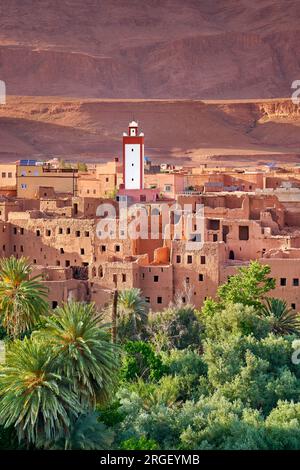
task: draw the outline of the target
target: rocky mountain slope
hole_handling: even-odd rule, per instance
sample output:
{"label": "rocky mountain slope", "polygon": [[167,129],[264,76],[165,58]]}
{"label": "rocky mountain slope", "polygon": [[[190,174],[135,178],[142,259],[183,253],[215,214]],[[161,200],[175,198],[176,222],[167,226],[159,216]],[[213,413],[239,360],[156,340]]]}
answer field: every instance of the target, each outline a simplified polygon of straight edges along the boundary
{"label": "rocky mountain slope", "polygon": [[15,95],[91,97],[102,98],[149,98],[220,99],[290,97],[292,80],[300,79],[300,55],[297,48],[300,38],[300,1],[293,0],[164,0],[2,0],[0,4],[0,79],[6,81],[8,93]]}
{"label": "rocky mountain slope", "polygon": [[281,161],[300,162],[300,107],[286,99],[276,100],[214,101],[178,100],[119,100],[71,99],[48,97],[9,97],[7,104],[0,107],[0,137],[1,141],[0,160],[5,162],[27,157],[46,158],[53,156],[74,160],[96,161],[107,160],[121,153],[122,132],[127,129],[128,121],[133,118],[138,119],[141,127],[145,133],[146,153],[155,162],[169,161],[188,164],[208,163],[213,164],[254,164],[258,162]]}

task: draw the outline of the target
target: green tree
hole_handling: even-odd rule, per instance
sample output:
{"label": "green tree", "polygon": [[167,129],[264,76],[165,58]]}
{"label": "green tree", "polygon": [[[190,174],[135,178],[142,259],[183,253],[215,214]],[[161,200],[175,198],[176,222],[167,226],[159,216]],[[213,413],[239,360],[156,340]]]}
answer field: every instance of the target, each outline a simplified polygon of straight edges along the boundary
{"label": "green tree", "polygon": [[160,313],[155,313],[150,316],[148,329],[151,341],[155,344],[157,350],[184,349],[188,347],[192,349],[199,349],[201,346],[201,326],[198,313],[192,305],[186,305],[188,306],[171,307]]}
{"label": "green tree", "polygon": [[118,296],[118,308],[117,331],[119,340],[123,341],[128,339],[131,340],[137,340],[141,339],[146,327],[148,319],[148,307],[144,298],[142,297],[140,289],[134,288],[130,289],[126,289],[120,292]]}
{"label": "green tree", "polygon": [[238,270],[238,274],[230,277],[227,283],[219,287],[218,292],[219,297],[223,303],[229,302],[255,306],[256,308],[260,308],[263,300],[266,293],[275,288],[275,280],[269,276],[271,269],[268,265],[262,265],[256,261],[251,261],[248,267],[240,267]]}
{"label": "green tree", "polygon": [[300,404],[292,402],[284,401],[280,400],[275,408],[273,408],[266,420],[265,425],[268,445],[268,449],[279,450],[300,450]]}
{"label": "green tree", "polygon": [[99,401],[108,399],[116,383],[117,373],[119,365],[119,348],[111,343],[107,327],[102,324],[102,316],[96,313],[94,305],[76,302],[65,304],[61,307],[56,309],[51,317],[47,319],[44,329],[35,333],[36,337],[50,344],[57,361],[59,373],[63,375],[70,381],[75,392],[79,395],[82,402],[92,405]]}
{"label": "green tree", "polygon": [[123,357],[123,363],[121,371],[122,380],[131,381],[141,378],[146,381],[159,380],[165,372],[166,368],[163,364],[160,356],[155,353],[151,344],[141,341],[128,341],[124,346],[125,354]]}
{"label": "green tree", "polygon": [[261,310],[262,315],[268,319],[270,323],[272,331],[276,334],[284,335],[293,334],[299,335],[300,331],[300,319],[299,314],[293,309],[287,307],[287,302],[280,299],[274,298],[267,298]]}
{"label": "green tree", "polygon": [[157,442],[153,439],[148,439],[144,436],[139,437],[141,438],[135,438],[133,437],[124,441],[120,443],[120,449],[125,450],[159,450],[159,446]]}
{"label": "green tree", "polygon": [[72,421],[81,411],[81,406],[75,392],[71,390],[69,382],[66,377],[57,373],[57,366],[50,347],[39,341],[26,338],[22,341],[17,340],[12,343],[7,353],[6,362],[0,369],[0,424],[6,427],[14,426],[16,430],[19,441],[24,441],[27,446],[33,444],[38,447],[65,435]]}
{"label": "green tree", "polygon": [[204,330],[203,336],[206,338],[215,339],[225,339],[230,335],[241,335],[243,336],[252,335],[258,338],[264,338],[271,330],[271,326],[268,318],[261,315],[256,308],[250,305],[246,305],[239,303],[228,303],[224,306],[220,306],[218,305],[214,312],[211,311],[209,315],[205,315],[201,316]]}
{"label": "green tree", "polygon": [[13,257],[2,259],[0,263],[0,309],[1,321],[8,334],[15,338],[32,329],[38,323],[40,316],[47,313],[48,309],[47,296],[48,290],[40,281],[40,276],[29,278],[32,270],[28,261],[24,258],[17,259]]}
{"label": "green tree", "polygon": [[181,443],[179,447],[185,449],[226,450],[246,450],[267,449],[263,418],[258,410],[253,410],[243,404],[239,400],[233,401],[227,399],[219,393],[216,393],[209,397],[201,397],[199,401],[195,403],[191,402],[186,402],[178,414],[177,421],[179,423],[180,439]]}
{"label": "green tree", "polygon": [[196,351],[188,349],[182,350],[174,349],[167,352],[162,353],[162,359],[167,368],[168,374],[173,377],[179,379],[180,389],[178,396],[182,400],[199,398],[200,394],[204,394],[203,386],[207,386],[207,367],[203,360],[203,357]]}
{"label": "green tree", "polygon": [[257,339],[252,336],[232,335],[218,340],[214,339],[208,339],[205,344],[204,360],[208,368],[208,380],[212,387],[230,400],[240,399],[245,405],[268,413],[276,404],[278,400],[300,400],[300,372],[297,367],[292,364],[291,358],[293,349],[291,339],[280,337],[271,334],[264,338]]}

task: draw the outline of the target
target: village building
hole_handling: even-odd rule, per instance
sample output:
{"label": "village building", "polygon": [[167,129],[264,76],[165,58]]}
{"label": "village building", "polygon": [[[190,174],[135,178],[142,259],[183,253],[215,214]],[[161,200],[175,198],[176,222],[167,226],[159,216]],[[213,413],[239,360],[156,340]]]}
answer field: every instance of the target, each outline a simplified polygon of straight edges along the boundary
{"label": "village building", "polygon": [[[276,287],[271,295],[285,299],[290,307],[300,311],[300,170],[296,167],[259,167],[253,170],[201,166],[197,168],[178,168],[173,165],[153,166],[144,156],[144,134],[139,132],[138,123],[132,120],[123,136],[122,158],[116,157],[110,162],[97,164],[81,172],[73,168],[61,168],[55,160],[45,163],[34,160],[22,160],[14,164],[0,164],[0,256],[28,257],[33,266],[33,275],[40,274],[49,291],[49,301],[52,308],[68,300],[93,301],[100,309],[109,304],[113,291],[135,287],[139,288],[153,311],[162,310],[173,302],[192,303],[199,308],[207,298],[215,296],[219,285],[225,282],[241,266],[247,266],[252,259],[271,266],[271,274],[276,280]],[[134,239],[124,236],[120,212],[120,203],[143,210],[149,227],[146,238],[141,236]],[[185,215],[183,210],[176,214],[176,204],[181,208],[189,204],[194,219],[198,206],[203,207],[203,228],[199,248],[197,236],[177,232]],[[111,220],[116,227],[103,235],[101,226]],[[114,209],[114,217],[100,210],[107,203]],[[156,222],[156,236],[152,238],[151,227]],[[164,226],[164,211],[167,207],[168,223]],[[128,216],[127,222],[132,222],[132,216]]]}

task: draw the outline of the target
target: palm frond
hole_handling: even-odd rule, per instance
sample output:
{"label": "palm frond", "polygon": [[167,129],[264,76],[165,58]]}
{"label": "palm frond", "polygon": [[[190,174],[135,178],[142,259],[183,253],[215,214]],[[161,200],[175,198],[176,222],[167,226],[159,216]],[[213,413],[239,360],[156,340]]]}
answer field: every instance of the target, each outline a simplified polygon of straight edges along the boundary
{"label": "palm frond", "polygon": [[299,313],[292,309],[288,307],[286,301],[280,299],[274,298],[267,298],[261,310],[261,313],[270,320],[272,330],[275,334],[279,334],[283,335],[288,334],[300,334],[300,318]]}
{"label": "palm frond", "polygon": [[48,310],[47,296],[48,290],[40,281],[40,277],[36,276],[30,279],[31,267],[27,260],[24,258],[17,259],[13,257],[2,259],[0,263],[0,314],[3,325],[9,335],[15,338],[27,331],[32,329],[39,320],[40,316],[45,314]]}
{"label": "palm frond", "polygon": [[57,366],[50,347],[32,339],[25,338],[23,341],[17,340],[11,345],[7,353],[6,364],[0,369],[0,423],[6,427],[14,426],[20,441],[22,440],[29,444],[41,445],[47,441],[52,441],[65,434],[70,426],[71,420],[77,416],[81,409],[76,393],[70,390],[70,384],[66,377],[57,373]]}
{"label": "palm frond", "polygon": [[52,316],[47,319],[44,329],[34,333],[34,336],[50,343],[57,358],[59,366],[59,371],[72,381],[74,390],[80,395],[82,402],[89,404],[101,400],[106,400],[115,384],[117,376],[116,372],[119,365],[119,348],[111,343],[109,333],[106,326],[102,324],[101,315],[97,314],[93,304],[70,302],[56,309]]}

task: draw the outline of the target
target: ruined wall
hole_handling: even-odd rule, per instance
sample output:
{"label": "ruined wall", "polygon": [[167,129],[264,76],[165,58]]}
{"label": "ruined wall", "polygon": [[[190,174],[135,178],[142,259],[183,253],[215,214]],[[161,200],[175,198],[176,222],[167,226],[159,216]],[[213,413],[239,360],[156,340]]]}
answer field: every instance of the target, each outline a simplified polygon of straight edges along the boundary
{"label": "ruined wall", "polygon": [[9,217],[11,237],[11,252],[16,256],[26,256],[35,264],[61,266],[80,266],[92,262],[93,256],[94,235],[95,231],[93,222],[89,219],[51,218],[40,217],[40,213],[10,213]]}

